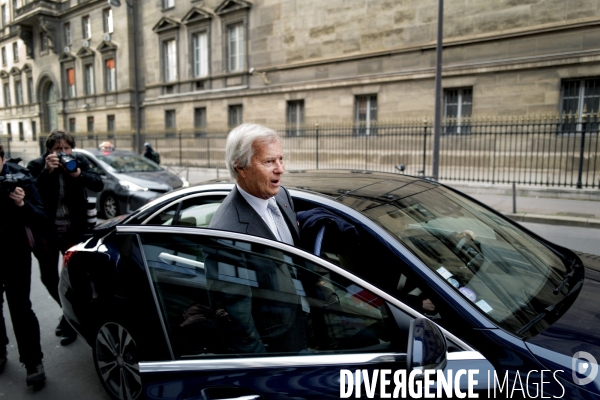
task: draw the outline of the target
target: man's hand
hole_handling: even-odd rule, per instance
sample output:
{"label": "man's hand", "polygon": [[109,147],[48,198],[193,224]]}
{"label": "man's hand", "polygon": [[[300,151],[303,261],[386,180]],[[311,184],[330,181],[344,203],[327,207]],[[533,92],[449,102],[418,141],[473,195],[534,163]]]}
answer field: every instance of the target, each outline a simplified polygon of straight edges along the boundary
{"label": "man's hand", "polygon": [[57,156],[56,153],[51,153],[46,156],[45,163],[45,170],[50,173],[54,171],[54,169],[58,168],[60,164]]}
{"label": "man's hand", "polygon": [[19,206],[20,207],[24,205],[25,192],[22,188],[18,187],[17,186],[13,192],[9,194],[9,198],[10,198],[14,201],[15,205]]}
{"label": "man's hand", "polygon": [[432,303],[430,299],[424,299],[422,303],[422,310],[426,312],[431,313],[435,312],[436,309],[434,304]]}
{"label": "man's hand", "polygon": [[74,178],[76,178],[80,176],[81,175],[81,171],[80,168],[76,168],[78,169],[74,172],[69,173],[70,176]]}

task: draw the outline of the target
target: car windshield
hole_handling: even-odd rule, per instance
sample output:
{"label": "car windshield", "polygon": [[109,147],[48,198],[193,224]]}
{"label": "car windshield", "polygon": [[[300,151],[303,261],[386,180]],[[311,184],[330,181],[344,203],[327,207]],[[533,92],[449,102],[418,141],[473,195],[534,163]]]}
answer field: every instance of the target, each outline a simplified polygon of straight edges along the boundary
{"label": "car windshield", "polygon": [[113,169],[117,173],[147,172],[159,171],[163,169],[153,162],[144,157],[134,154],[116,154],[113,153],[109,154],[103,154],[95,156],[100,160]]}
{"label": "car windshield", "polygon": [[481,206],[443,187],[432,187],[406,195],[398,194],[393,201],[371,207],[363,212],[393,234],[431,269],[440,276],[452,287],[505,329],[520,334],[532,334],[533,324],[540,332],[558,317],[557,313],[547,316],[547,307],[551,309],[567,295],[573,285],[561,284],[571,269],[572,261],[566,263],[553,251],[525,232]]}

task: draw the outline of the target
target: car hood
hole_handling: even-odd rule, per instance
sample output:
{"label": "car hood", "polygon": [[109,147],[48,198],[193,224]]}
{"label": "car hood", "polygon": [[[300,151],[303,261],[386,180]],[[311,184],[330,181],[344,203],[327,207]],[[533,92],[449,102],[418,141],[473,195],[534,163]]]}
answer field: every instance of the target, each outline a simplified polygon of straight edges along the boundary
{"label": "car hood", "polygon": [[[529,349],[546,368],[554,370],[564,370],[560,373],[568,382],[574,382],[573,375],[574,369],[578,364],[577,359],[588,361],[597,365],[597,361],[600,361],[600,311],[598,307],[597,299],[600,292],[600,256],[576,252],[585,267],[585,278],[580,292],[574,303],[562,317],[547,329],[526,342]],[[595,393],[600,395],[600,370],[595,379],[583,387]],[[574,375],[580,379],[587,375]],[[588,354],[580,353],[575,359],[574,355],[579,352],[584,352]],[[588,359],[590,354],[594,359]]]}
{"label": "car hood", "polygon": [[126,180],[142,187],[148,188],[149,190],[164,191],[171,191],[169,190],[180,188],[183,184],[182,180],[177,176],[166,170],[159,170],[161,171],[143,172],[134,172],[125,174],[119,173],[115,173],[115,176],[120,180]]}

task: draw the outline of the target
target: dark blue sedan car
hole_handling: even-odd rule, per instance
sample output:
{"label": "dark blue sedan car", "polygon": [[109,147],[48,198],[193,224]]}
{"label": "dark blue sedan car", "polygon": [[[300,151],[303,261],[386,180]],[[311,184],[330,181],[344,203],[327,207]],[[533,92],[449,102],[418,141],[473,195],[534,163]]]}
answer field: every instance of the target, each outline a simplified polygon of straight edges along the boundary
{"label": "dark blue sedan car", "polygon": [[595,298],[600,292],[600,257],[573,252],[548,242],[491,209],[444,185],[416,177],[363,171],[288,172],[283,179],[293,198],[303,238],[298,247],[247,235],[207,229],[213,213],[234,185],[228,181],[212,181],[166,194],[128,216],[110,220],[96,228],[91,238],[67,251],[59,289],[66,318],[91,346],[97,373],[108,393],[115,399],[270,399],[409,398],[431,397],[438,398],[600,398],[600,380],[596,361],[600,356],[600,326]]}

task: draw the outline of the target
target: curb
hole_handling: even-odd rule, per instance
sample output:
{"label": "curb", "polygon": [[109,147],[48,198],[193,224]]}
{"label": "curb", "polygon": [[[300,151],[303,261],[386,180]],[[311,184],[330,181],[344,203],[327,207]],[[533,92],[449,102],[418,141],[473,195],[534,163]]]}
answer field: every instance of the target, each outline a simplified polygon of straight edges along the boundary
{"label": "curb", "polygon": [[513,220],[519,222],[541,223],[542,224],[554,225],[573,226],[591,228],[600,229],[600,219],[593,219],[573,217],[544,215],[524,213],[504,213],[504,215]]}

